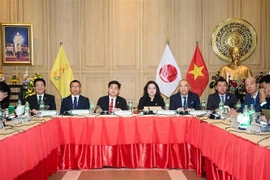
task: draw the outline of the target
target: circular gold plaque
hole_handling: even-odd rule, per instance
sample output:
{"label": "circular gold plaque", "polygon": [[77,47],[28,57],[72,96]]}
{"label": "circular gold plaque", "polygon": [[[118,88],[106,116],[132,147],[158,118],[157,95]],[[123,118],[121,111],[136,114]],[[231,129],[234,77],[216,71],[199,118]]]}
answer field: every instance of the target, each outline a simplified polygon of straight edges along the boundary
{"label": "circular gold plaque", "polygon": [[227,62],[231,62],[231,57],[230,59],[229,51],[231,47],[236,46],[240,48],[242,57],[241,57],[240,61],[242,61],[248,58],[254,51],[256,47],[257,42],[257,38],[255,30],[250,23],[244,20],[240,19],[231,18],[221,22],[214,30],[212,34],[212,46],[214,53],[218,56],[223,60]]}

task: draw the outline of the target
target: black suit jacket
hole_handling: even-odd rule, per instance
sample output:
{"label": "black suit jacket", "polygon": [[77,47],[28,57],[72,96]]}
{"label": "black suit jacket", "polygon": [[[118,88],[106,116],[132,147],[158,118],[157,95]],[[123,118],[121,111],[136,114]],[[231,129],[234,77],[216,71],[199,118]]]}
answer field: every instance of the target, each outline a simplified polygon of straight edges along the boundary
{"label": "black suit jacket", "polygon": [[[50,106],[49,110],[56,110],[55,97],[52,95],[48,94],[44,94],[43,100],[45,105],[49,105]],[[39,110],[39,107],[37,95],[35,94],[36,95],[28,96],[26,100],[27,101],[28,101],[31,110],[34,109]]]}
{"label": "black suit jacket", "polygon": [[[194,108],[195,110],[199,110],[200,108],[200,100],[198,95],[197,94],[190,91],[188,94],[188,97],[187,102],[188,108]],[[181,107],[182,107],[182,104],[181,95],[179,91],[178,93],[171,96],[170,99],[170,110],[176,110]]]}
{"label": "black suit jacket", "polygon": [[[218,93],[217,92],[212,94],[211,93],[208,97],[207,108],[207,110],[214,110],[219,107],[220,99],[220,97]],[[226,96],[224,105],[226,105],[230,107],[230,108],[234,108],[235,105],[237,101],[237,99],[235,95],[230,93],[226,93]]]}
{"label": "black suit jacket", "polygon": [[[60,114],[62,114],[66,111],[68,111],[72,109],[73,109],[73,104],[71,95],[70,95],[62,100]],[[79,97],[78,103],[76,109],[89,109],[90,107],[89,99],[88,98],[81,95]]]}
{"label": "black suit jacket", "polygon": [[[100,106],[102,110],[104,110],[108,111],[109,109],[109,97],[108,95],[106,96],[100,97],[97,103],[97,107],[98,105]],[[119,96],[116,97],[115,108],[120,108],[122,110],[126,110],[128,109],[126,99],[123,98]]]}
{"label": "black suit jacket", "polygon": [[[242,107],[238,110],[237,111],[237,112],[241,112],[241,114],[245,105],[248,105],[248,109],[250,106],[251,102],[251,98],[252,98],[250,94],[248,92],[245,97],[245,99],[241,106]],[[260,99],[259,95],[260,93],[259,91],[256,97],[255,102],[256,103],[254,107],[255,111],[257,112],[261,112]]]}
{"label": "black suit jacket", "polygon": [[266,104],[265,104],[260,108],[265,109],[270,109],[270,98],[266,98]]}

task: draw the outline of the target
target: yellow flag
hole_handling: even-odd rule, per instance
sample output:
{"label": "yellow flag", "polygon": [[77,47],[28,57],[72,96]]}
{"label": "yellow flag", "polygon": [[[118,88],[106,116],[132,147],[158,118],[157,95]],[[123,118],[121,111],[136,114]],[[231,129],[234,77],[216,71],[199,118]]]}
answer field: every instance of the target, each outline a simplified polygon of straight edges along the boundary
{"label": "yellow flag", "polygon": [[69,95],[70,93],[69,89],[70,89],[69,85],[72,80],[74,80],[74,78],[73,73],[67,58],[64,49],[62,45],[61,45],[53,66],[51,70],[51,74],[50,79],[54,85],[57,89],[61,97],[63,98]]}

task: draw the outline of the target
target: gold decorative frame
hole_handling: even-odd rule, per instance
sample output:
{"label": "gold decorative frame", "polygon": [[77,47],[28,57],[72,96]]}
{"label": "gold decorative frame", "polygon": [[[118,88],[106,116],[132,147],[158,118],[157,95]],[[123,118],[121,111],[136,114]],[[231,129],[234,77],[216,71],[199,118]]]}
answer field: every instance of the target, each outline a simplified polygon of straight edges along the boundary
{"label": "gold decorative frame", "polygon": [[231,58],[229,54],[229,51],[231,47],[236,46],[240,49],[242,57],[241,57],[240,61],[243,61],[249,57],[254,51],[256,47],[257,43],[257,37],[256,32],[252,25],[248,22],[242,19],[230,18],[221,22],[214,30],[212,34],[212,48],[215,54],[221,58],[223,60],[227,62],[231,62]]}
{"label": "gold decorative frame", "polygon": [[2,61],[3,65],[33,65],[33,35],[32,24],[26,24],[6,23],[1,23],[1,39]]}

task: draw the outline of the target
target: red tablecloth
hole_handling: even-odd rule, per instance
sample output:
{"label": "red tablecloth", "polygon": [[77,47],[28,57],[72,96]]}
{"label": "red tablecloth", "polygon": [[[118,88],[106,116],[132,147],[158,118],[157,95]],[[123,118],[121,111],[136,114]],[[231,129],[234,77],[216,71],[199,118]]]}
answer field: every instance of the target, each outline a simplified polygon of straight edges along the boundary
{"label": "red tablecloth", "polygon": [[143,117],[98,117],[76,118],[58,117],[43,124],[30,129],[24,132],[7,138],[0,141],[0,173],[1,179],[45,179],[51,174],[57,171],[57,169],[77,169],[100,168],[106,166],[139,168],[137,167],[153,168],[151,167],[170,168],[194,168],[199,175],[207,172],[207,179],[252,179],[261,180],[270,179],[270,172],[266,168],[270,167],[270,150],[234,135],[229,133],[222,129],[192,117],[163,117],[145,116]]}

